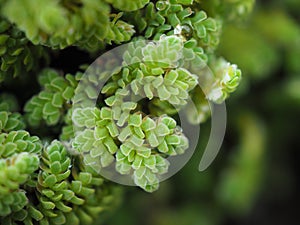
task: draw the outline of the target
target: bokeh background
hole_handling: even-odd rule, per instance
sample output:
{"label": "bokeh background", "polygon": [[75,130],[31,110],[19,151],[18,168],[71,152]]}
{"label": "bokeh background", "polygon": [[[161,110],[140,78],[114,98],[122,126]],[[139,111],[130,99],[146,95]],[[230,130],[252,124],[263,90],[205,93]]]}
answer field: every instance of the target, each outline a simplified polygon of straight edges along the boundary
{"label": "bokeh background", "polygon": [[[229,19],[224,27],[222,41],[218,51],[230,61],[239,65],[243,72],[243,80],[238,90],[227,102],[228,122],[227,131],[222,149],[213,164],[204,172],[199,172],[197,168],[205,147],[210,129],[210,120],[202,125],[198,148],[191,161],[175,176],[161,184],[161,188],[153,194],[148,194],[136,188],[130,187],[125,188],[125,196],[121,205],[106,221],[106,225],[238,225],[299,225],[300,199],[299,193],[300,187],[299,171],[300,129],[300,0],[277,0],[264,1],[257,1],[253,12],[245,18],[233,21]],[[239,0],[228,0],[233,3]]]}

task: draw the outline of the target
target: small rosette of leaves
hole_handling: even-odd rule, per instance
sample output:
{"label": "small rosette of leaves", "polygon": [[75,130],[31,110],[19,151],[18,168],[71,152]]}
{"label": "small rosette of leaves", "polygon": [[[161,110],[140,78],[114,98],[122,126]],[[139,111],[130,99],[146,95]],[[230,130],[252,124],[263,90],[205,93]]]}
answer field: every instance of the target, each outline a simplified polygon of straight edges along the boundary
{"label": "small rosette of leaves", "polygon": [[[111,198],[113,198],[109,185],[104,185],[104,180],[87,169],[83,165],[80,157],[73,156],[69,154],[61,142],[54,140],[50,145],[46,147],[42,155],[42,162],[40,166],[40,172],[38,176],[37,195],[38,204],[30,207],[35,213],[29,214],[25,220],[32,224],[36,221],[40,224],[73,224],[77,225],[82,224],[92,224],[95,219],[99,216],[99,213],[106,209],[108,203],[112,203]],[[72,169],[71,165],[75,166]]]}
{"label": "small rosette of leaves", "polygon": [[29,182],[34,173],[39,168],[39,155],[42,149],[42,145],[38,138],[34,136],[30,136],[28,132],[24,131],[12,131],[8,133],[1,133],[0,136],[0,203],[0,222],[6,216],[17,213],[19,214],[22,209],[27,205],[29,201],[23,186]]}
{"label": "small rosette of leaves", "polygon": [[120,150],[116,155],[116,159],[117,161],[116,166],[116,170],[121,174],[132,174],[133,178],[135,184],[143,189],[148,192],[152,192],[158,189],[159,185],[159,180],[158,176],[168,172],[169,162],[159,154],[151,154],[151,149],[146,147],[136,146],[134,144],[126,143],[120,146]]}
{"label": "small rosette of leaves", "polygon": [[204,49],[208,52],[212,52],[218,45],[221,32],[221,23],[219,20],[209,17],[207,17],[207,15],[204,11],[200,11],[195,13],[195,16],[183,23],[189,26],[193,32],[193,36],[198,42],[198,46],[203,48]]}
{"label": "small rosette of leaves", "polygon": [[76,133],[75,139],[72,144],[75,149],[80,152],[84,154],[84,163],[89,166],[91,166],[98,173],[102,167],[106,167],[112,163],[114,159],[113,154],[115,154],[118,148],[116,144],[114,138],[120,133],[115,123],[112,118],[113,117],[111,109],[107,107],[103,107],[100,111],[98,108],[92,108],[78,109],[74,111],[73,115],[73,119],[75,126],[81,128],[86,128],[81,131]]}
{"label": "small rosette of leaves", "polygon": [[229,94],[236,90],[241,80],[241,70],[237,68],[237,65],[233,64],[231,64],[222,58],[220,58],[212,62],[210,66],[214,75],[214,78],[211,84],[208,84],[209,88],[209,91],[205,93],[208,100],[210,100],[216,103],[221,103],[226,100],[229,96]]}
{"label": "small rosette of leaves", "polygon": [[12,131],[8,133],[1,133],[0,136],[0,158],[6,158],[12,156],[12,155],[24,152],[40,154],[42,148],[42,144],[37,136],[30,136],[30,135],[27,131],[19,130],[17,131]]}
{"label": "small rosette of leaves", "polygon": [[13,212],[19,211],[29,202],[24,191],[20,189],[20,185],[24,184],[29,178],[32,173],[38,169],[39,165],[39,159],[38,155],[25,152],[18,154],[14,154],[13,156],[6,158],[1,158],[0,161],[0,216],[6,216]]}
{"label": "small rosette of leaves", "polygon": [[188,40],[193,37],[200,42],[198,46],[210,51],[214,50],[218,46],[221,26],[219,21],[213,18],[207,17],[207,14],[203,11],[193,11],[189,6],[194,1],[184,1],[162,0],[155,3],[151,2],[145,7],[143,11],[137,11],[125,14],[130,20],[135,21],[134,25],[138,28],[139,33],[146,38],[149,39],[159,40],[162,35],[179,35],[184,40]]}
{"label": "small rosette of leaves", "polygon": [[[0,223],[3,224],[7,225],[16,224],[12,221],[22,221],[24,217],[28,214],[26,210],[27,207],[29,203],[29,199],[27,198],[26,193],[24,190],[20,190],[12,192],[10,194],[3,197],[0,201],[1,214],[0,217]],[[11,219],[14,218],[14,220]]]}
{"label": "small rosette of leaves", "polygon": [[68,154],[65,148],[61,143],[57,141],[53,141],[45,150],[42,155],[42,159],[41,170],[38,176],[38,185],[37,185],[39,205],[35,208],[42,214],[41,223],[60,224],[66,224],[66,219],[64,213],[72,212],[72,207],[69,206],[70,203],[74,204],[79,205],[84,203],[84,200],[76,196],[69,186],[68,180],[71,175],[70,164],[71,166],[71,159]]}
{"label": "small rosette of leaves", "polygon": [[165,101],[169,102],[172,106],[184,106],[187,102],[189,96],[188,92],[192,90],[197,84],[197,76],[192,74],[187,70],[182,68],[178,68],[180,69],[171,70],[163,76],[148,76],[144,78],[140,79],[136,79],[131,82],[131,88],[135,94],[139,94],[140,96],[144,96],[151,100],[155,97],[159,98],[161,101]]}
{"label": "small rosette of leaves", "polygon": [[128,125],[122,130],[118,138],[122,143],[119,150],[116,155],[116,170],[122,174],[132,174],[135,184],[141,187],[148,192],[152,192],[158,189],[159,183],[159,175],[168,172],[169,163],[165,156],[172,156],[184,153],[188,146],[188,141],[178,128],[175,120],[169,117],[165,116],[154,119],[148,117],[142,118],[142,114],[132,114],[128,121]]}
{"label": "small rosette of leaves", "polygon": [[[188,97],[189,97],[188,92],[194,88],[198,82],[197,80],[197,76],[192,74],[186,69],[179,67],[183,59],[184,61],[183,41],[178,37],[173,35],[171,36],[164,36],[164,34],[158,42],[151,42],[147,44],[143,41],[138,41],[133,43],[128,46],[128,50],[123,55],[125,67],[118,73],[113,75],[111,80],[102,88],[101,93],[108,95],[114,94],[120,88],[124,89],[128,84],[135,95],[146,97],[151,100],[155,97],[159,98],[162,101],[166,101],[172,105],[181,106],[185,105]],[[194,54],[190,59],[191,60],[197,57]]]}
{"label": "small rosette of leaves", "polygon": [[175,36],[167,36],[163,35],[159,41],[155,42],[146,43],[146,40],[138,39],[131,43],[126,46],[127,48],[122,57],[123,62],[122,63],[123,66],[120,70],[114,71],[109,81],[104,86],[101,91],[101,93],[107,96],[114,95],[118,88],[124,88],[128,85],[135,79],[142,78],[146,76],[156,76],[161,75],[168,69],[177,67],[182,57],[181,52],[182,52],[183,44],[181,39]]}
{"label": "small rosette of leaves", "polygon": [[117,14],[112,14],[112,20],[109,24],[109,27],[107,35],[105,38],[105,43],[112,44],[113,41],[116,44],[120,44],[124,42],[129,41],[135,32],[134,27],[134,26],[120,19],[122,17],[123,13],[119,13]]}
{"label": "small rosette of leaves", "polygon": [[[111,107],[77,109],[73,114],[73,121],[77,127],[85,129],[76,133],[72,146],[79,152],[83,154],[85,164],[93,168],[96,172],[100,172],[101,168],[109,166],[116,160],[116,170],[122,174],[132,174],[135,183],[147,191],[151,192],[157,189],[159,184],[157,175],[166,173],[168,168],[169,162],[163,157],[181,154],[188,148],[188,141],[176,124],[175,120],[167,116],[160,117],[156,120],[149,117],[144,117],[139,113],[133,113],[130,111],[135,109],[136,104],[128,102],[122,102],[118,103],[114,101],[111,102],[107,101]],[[146,175],[142,174],[140,167],[144,167],[149,163]],[[113,95],[109,100],[115,97]]]}
{"label": "small rosette of leaves", "polygon": [[159,40],[158,42],[149,42],[142,50],[143,60],[147,65],[149,67],[152,69],[162,68],[160,69],[169,68],[173,68],[177,67],[182,56],[181,54],[183,46],[183,40],[174,35],[170,36],[168,36],[162,35]]}
{"label": "small rosette of leaves", "polygon": [[26,104],[24,110],[26,112],[25,116],[27,120],[30,125],[35,127],[40,125],[43,120],[47,125],[52,126],[58,124],[62,120],[65,113],[67,109],[71,107],[71,100],[74,94],[75,89],[77,86],[79,78],[81,74],[79,73],[75,76],[68,74],[64,77],[59,75],[59,73],[54,70],[50,69],[46,69],[41,72],[39,79],[39,83],[43,88],[41,92],[37,95],[33,96]]}
{"label": "small rosette of leaves", "polygon": [[72,212],[66,214],[67,220],[67,224],[73,225],[74,224],[93,224],[95,220],[101,216],[105,212],[109,209],[111,210],[118,201],[117,190],[114,186],[104,181],[104,179],[98,175],[94,173],[92,169],[86,167],[81,171],[77,171],[73,170],[72,174],[74,179],[71,184],[71,190],[78,196],[84,199],[84,205],[74,205]]}
{"label": "small rosette of leaves", "polygon": [[14,130],[21,130],[25,128],[25,123],[24,123],[22,115],[16,112],[14,112],[19,110],[19,106],[17,101],[15,97],[12,95],[5,93],[0,95],[0,133],[4,132],[7,133]]}
{"label": "small rosette of leaves", "polygon": [[[162,35],[159,41],[151,42],[148,43],[143,40],[138,40],[128,44],[127,48],[123,55],[123,68],[119,71],[117,71],[112,75],[110,80],[104,86],[101,91],[101,93],[107,96],[113,95],[120,88],[124,89],[127,85],[131,85],[134,90],[139,89],[138,87],[134,87],[134,82],[138,85],[144,85],[145,82],[154,82],[156,87],[162,84],[162,78],[164,75],[165,82],[170,90],[174,84],[166,81],[172,78],[176,79],[175,85],[180,86],[179,83],[183,84],[182,87],[186,91],[193,89],[197,82],[197,78],[188,71],[184,69],[186,67],[188,70],[191,62],[195,63],[199,64],[200,62],[202,69],[206,59],[204,55],[203,50],[195,48],[195,52],[189,48],[193,47],[198,42],[187,43],[186,48],[181,38],[174,35],[168,36]],[[152,91],[149,84],[144,88],[150,96]],[[178,95],[178,91],[174,90],[172,94]],[[185,65],[185,60],[190,62]],[[189,52],[190,49],[193,52]],[[170,72],[173,68],[174,70]]]}
{"label": "small rosette of leaves", "polygon": [[0,111],[0,133],[5,132],[7,133],[8,132],[15,130],[21,130],[25,128],[25,124],[22,118],[21,114],[17,113],[13,113],[5,111]]}
{"label": "small rosette of leaves", "polygon": [[159,39],[162,34],[170,35],[174,34],[174,31],[177,25],[180,25],[183,20],[188,17],[193,13],[191,9],[187,7],[186,9],[181,3],[177,4],[175,1],[171,1],[165,0],[167,1],[158,1],[155,3],[151,2],[145,7],[143,11],[134,11],[136,12],[125,14],[133,21],[134,21],[137,28],[141,35],[148,39],[152,39],[156,40]]}

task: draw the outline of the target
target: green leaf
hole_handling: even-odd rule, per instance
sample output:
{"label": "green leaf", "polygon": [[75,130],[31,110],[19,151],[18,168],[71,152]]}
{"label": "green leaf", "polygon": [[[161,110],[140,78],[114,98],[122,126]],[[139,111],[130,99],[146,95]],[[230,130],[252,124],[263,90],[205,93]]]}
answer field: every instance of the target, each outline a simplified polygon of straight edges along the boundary
{"label": "green leaf", "polygon": [[51,102],[54,107],[61,108],[63,104],[63,96],[62,98],[61,93],[55,93],[53,96],[52,101],[53,102]]}
{"label": "green leaf", "polygon": [[49,102],[45,104],[43,108],[43,114],[47,115],[51,116],[49,115],[54,115],[58,113],[59,113],[59,109],[54,106]]}
{"label": "green leaf", "polygon": [[96,127],[94,132],[94,136],[96,140],[100,140],[104,139],[109,136],[109,132],[108,132],[107,128],[103,127]]}
{"label": "green leaf", "polygon": [[138,155],[144,157],[142,158],[146,158],[150,157],[151,153],[151,149],[143,146],[142,146],[137,149],[137,153]]}
{"label": "green leaf", "polygon": [[147,117],[145,118],[144,118],[141,126],[144,131],[149,131],[155,129],[156,125],[156,123],[151,118]]}
{"label": "green leaf", "polygon": [[128,140],[136,146],[140,146],[139,147],[143,145],[144,141],[144,139],[142,139],[135,135],[132,135],[130,139]]}
{"label": "green leaf", "polygon": [[181,140],[179,136],[175,135],[170,135],[166,137],[166,141],[168,144],[169,145],[179,145]]}
{"label": "green leaf", "polygon": [[104,144],[110,153],[112,154],[117,153],[115,152],[119,149],[118,148],[113,139],[111,138],[107,138],[104,140]]}
{"label": "green leaf", "polygon": [[43,182],[43,184],[47,186],[48,187],[50,187],[54,185],[57,181],[57,179],[55,175],[50,175],[46,177],[46,178]]}
{"label": "green leaf", "polygon": [[110,122],[107,126],[107,128],[109,132],[112,137],[116,137],[119,135],[119,131],[118,128],[114,122]]}
{"label": "green leaf", "polygon": [[141,126],[142,122],[142,115],[140,114],[134,114],[129,116],[128,124],[132,126],[138,127]]}
{"label": "green leaf", "polygon": [[101,163],[102,166],[105,167],[109,166],[115,159],[110,153],[106,152],[104,152],[104,153],[101,157],[100,159]]}
{"label": "green leaf", "polygon": [[100,111],[100,116],[102,119],[106,119],[111,120],[112,118],[112,110],[110,108],[106,107],[102,107]]}
{"label": "green leaf", "polygon": [[142,140],[145,136],[145,135],[141,127],[134,127],[133,130],[135,134],[136,135],[140,138],[142,138]]}
{"label": "green leaf", "polygon": [[43,207],[43,208],[48,209],[54,209],[55,208],[55,204],[53,202],[45,200],[46,199],[41,198],[41,200],[40,200]]}
{"label": "green leaf", "polygon": [[161,120],[162,123],[168,126],[169,129],[172,129],[176,128],[176,122],[173,118],[169,117],[165,116],[167,117],[163,117]]}
{"label": "green leaf", "polygon": [[167,88],[163,85],[159,87],[158,88],[157,90],[158,96],[161,100],[168,100],[171,96],[170,92],[168,92]]}
{"label": "green leaf", "polygon": [[143,166],[141,167],[136,170],[135,170],[134,174],[138,179],[139,177],[139,179],[143,177],[146,172],[146,167]]}
{"label": "green leaf", "polygon": [[66,87],[63,92],[62,95],[62,96],[65,100],[69,100],[72,99],[73,95],[74,97],[74,89],[71,87]]}
{"label": "green leaf", "polygon": [[149,134],[146,134],[147,139],[151,147],[157,147],[159,144],[158,140],[155,134],[155,133],[150,131]]}
{"label": "green leaf", "polygon": [[168,153],[169,149],[169,147],[166,142],[167,141],[164,141],[157,147],[160,152],[164,153]]}
{"label": "green leaf", "polygon": [[57,174],[60,173],[62,168],[61,169],[61,165],[58,161],[54,161],[56,162],[51,163],[50,167],[51,171],[53,174]]}
{"label": "green leaf", "polygon": [[92,175],[89,173],[85,172],[81,172],[79,175],[78,179],[84,184],[90,184],[92,181]]}
{"label": "green leaf", "polygon": [[128,156],[131,152],[132,150],[133,152],[133,149],[128,147],[129,146],[127,146],[123,144],[120,146],[120,148],[121,152],[125,155],[123,156]]}
{"label": "green leaf", "polygon": [[128,126],[124,128],[123,128],[120,133],[118,137],[119,140],[123,142],[132,134],[131,130],[129,126]]}
{"label": "green leaf", "polygon": [[31,217],[35,219],[37,221],[39,221],[44,217],[42,213],[38,210],[31,206],[29,206],[28,209],[28,211]]}
{"label": "green leaf", "polygon": [[137,103],[133,102],[124,102],[122,105],[122,109],[125,110],[133,110],[137,107]]}

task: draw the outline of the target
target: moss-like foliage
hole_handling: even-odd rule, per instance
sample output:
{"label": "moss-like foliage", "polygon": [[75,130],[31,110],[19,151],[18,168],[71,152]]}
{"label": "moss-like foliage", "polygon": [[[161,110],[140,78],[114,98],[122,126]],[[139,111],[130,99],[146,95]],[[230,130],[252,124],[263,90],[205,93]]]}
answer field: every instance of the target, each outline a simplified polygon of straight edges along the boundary
{"label": "moss-like foliage", "polygon": [[70,108],[71,100],[74,95],[74,92],[77,85],[80,74],[79,72],[75,77],[69,74],[64,77],[60,76],[55,70],[47,69],[44,69],[39,76],[39,82],[43,89],[39,94],[32,97],[26,104],[24,108],[28,122],[32,126],[39,126],[43,120],[48,125],[55,125],[59,122],[67,109]]}
{"label": "moss-like foliage", "polygon": [[[100,108],[88,106],[84,103],[73,112],[72,117],[76,130],[72,146],[79,152],[84,155],[85,163],[93,166],[96,171],[100,172],[102,167],[107,167],[116,160],[116,170],[121,174],[130,174],[135,184],[150,192],[157,190],[160,175],[168,172],[169,163],[166,157],[184,153],[188,146],[188,141],[175,120],[168,116],[167,111],[171,115],[186,107],[189,100],[199,93],[193,90],[200,80],[205,88],[204,92],[207,99],[217,103],[223,102],[233,90],[235,90],[240,80],[240,72],[235,65],[231,65],[223,59],[210,60],[214,70],[212,75],[200,70],[197,75],[188,71],[196,63],[201,62],[202,68],[205,63],[206,58],[192,51],[190,55],[187,51],[192,49],[184,45],[182,38],[175,35],[163,36],[156,42],[147,42],[143,40],[130,44],[123,55],[122,67],[113,73],[108,81],[102,88],[101,92],[104,96],[104,105]],[[196,123],[203,122],[209,113],[209,108],[198,107],[189,121]],[[150,102],[149,107],[150,114],[144,113],[142,104],[136,103],[140,99],[146,99]],[[202,96],[203,100],[197,101],[196,105],[202,103],[206,97]],[[92,80],[91,72],[89,77],[83,80]],[[152,104],[157,105],[156,109],[150,108]],[[98,97],[93,95],[92,99]]]}
{"label": "moss-like foliage", "polygon": [[[16,97],[1,93],[0,98],[0,224],[48,225],[57,224],[93,224],[98,217],[104,211],[112,210],[119,197],[117,187],[100,175],[102,171],[113,166],[113,174],[122,177],[129,178],[131,182],[148,192],[152,192],[158,189],[160,181],[169,171],[173,157],[186,153],[190,145],[189,140],[181,126],[179,111],[186,113],[190,123],[197,124],[204,122],[210,115],[210,103],[222,104],[237,87],[241,79],[241,72],[236,65],[228,62],[215,52],[219,44],[223,22],[246,14],[250,11],[253,1],[229,1],[223,0],[207,2],[194,0],[57,0],[53,1],[41,0],[0,0],[0,81],[10,81],[2,83],[5,91],[16,92]],[[100,58],[84,73],[78,70],[79,65],[67,69],[59,66],[62,52],[69,52],[88,52],[86,61],[95,58],[95,53],[105,55],[106,59]],[[32,82],[21,82],[14,88],[12,79],[28,72],[32,75]],[[41,68],[40,60],[49,54],[52,68]],[[127,43],[122,52],[108,51],[123,44]],[[34,90],[38,81],[41,90]]]}

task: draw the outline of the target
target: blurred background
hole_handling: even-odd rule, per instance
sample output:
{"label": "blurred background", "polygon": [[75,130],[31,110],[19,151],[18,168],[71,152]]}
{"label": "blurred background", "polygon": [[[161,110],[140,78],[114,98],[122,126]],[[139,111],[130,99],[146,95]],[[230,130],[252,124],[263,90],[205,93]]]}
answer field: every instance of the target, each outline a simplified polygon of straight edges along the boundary
{"label": "blurred background", "polygon": [[[254,10],[246,17],[225,21],[222,40],[218,52],[230,61],[239,65],[243,72],[243,80],[237,92],[232,95],[227,102],[228,122],[226,135],[221,151],[211,166],[204,172],[198,172],[198,166],[205,147],[210,129],[210,120],[202,125],[198,148],[191,160],[182,170],[170,179],[162,183],[160,190],[152,194],[148,194],[139,189],[131,187],[125,188],[125,196],[122,204],[107,221],[106,225],[236,225],[299,225],[300,199],[299,192],[300,184],[298,164],[299,162],[300,138],[299,134],[300,118],[300,0],[272,0],[268,1],[257,1]],[[253,0],[222,0],[234,4],[252,4]]]}

